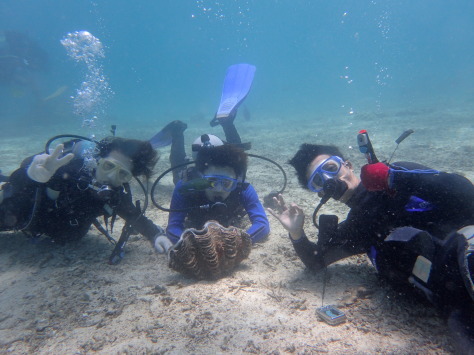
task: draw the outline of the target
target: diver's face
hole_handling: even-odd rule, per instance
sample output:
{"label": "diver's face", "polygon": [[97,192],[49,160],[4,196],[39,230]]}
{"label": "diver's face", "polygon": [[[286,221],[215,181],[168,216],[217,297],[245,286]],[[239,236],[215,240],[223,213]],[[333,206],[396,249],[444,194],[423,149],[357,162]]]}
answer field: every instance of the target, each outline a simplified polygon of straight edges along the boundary
{"label": "diver's face", "polygon": [[[211,189],[206,189],[205,192],[206,196],[210,201],[215,202],[223,201],[227,199],[231,192],[230,190],[225,188],[220,184],[216,184],[216,186]],[[224,176],[232,179],[236,179],[236,175],[234,169],[230,167],[224,167],[211,165],[203,171],[203,176],[213,176],[211,175],[220,176]]]}
{"label": "diver's face", "polygon": [[[332,178],[334,178],[343,182],[347,185],[348,188],[339,200],[339,201],[344,202],[348,201],[359,184],[360,180],[355,174],[353,170],[352,165],[349,161],[341,161],[340,167],[336,166],[338,162],[331,162],[331,156],[323,154],[324,155],[318,155],[309,165],[306,172],[306,177],[307,181],[309,181],[315,169],[322,165],[326,165],[324,170],[331,171],[337,171],[337,174]],[[317,193],[320,197],[324,196],[324,190]],[[329,162],[325,163],[329,158]],[[332,163],[334,167],[331,165]]]}
{"label": "diver's face", "polygon": [[106,185],[110,185],[114,187],[118,187],[130,181],[133,176],[131,172],[132,168],[132,160],[121,153],[117,151],[112,151],[108,156],[99,159],[95,174],[96,180],[100,183]]}

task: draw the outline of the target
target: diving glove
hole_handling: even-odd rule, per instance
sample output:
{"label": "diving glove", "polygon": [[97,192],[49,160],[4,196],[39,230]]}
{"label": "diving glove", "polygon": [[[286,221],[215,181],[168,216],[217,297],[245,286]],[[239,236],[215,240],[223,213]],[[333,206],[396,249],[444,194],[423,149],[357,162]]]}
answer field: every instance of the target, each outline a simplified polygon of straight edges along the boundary
{"label": "diving glove", "polygon": [[64,145],[60,143],[54,150],[51,154],[45,153],[36,155],[27,170],[27,174],[29,178],[37,182],[41,183],[45,183],[49,181],[59,168],[67,164],[74,158],[74,154],[70,153],[61,158],[61,154],[63,153]]}
{"label": "diving glove", "polygon": [[169,249],[173,246],[173,244],[166,236],[162,234],[158,234],[155,238],[154,246],[156,251],[161,254],[163,253],[167,253]]}

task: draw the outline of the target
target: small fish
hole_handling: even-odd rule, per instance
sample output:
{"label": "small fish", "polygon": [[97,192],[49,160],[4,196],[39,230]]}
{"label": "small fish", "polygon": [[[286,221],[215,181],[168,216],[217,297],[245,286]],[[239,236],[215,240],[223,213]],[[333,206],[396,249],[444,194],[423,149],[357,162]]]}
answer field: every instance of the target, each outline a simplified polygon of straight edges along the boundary
{"label": "small fish", "polygon": [[203,191],[208,188],[214,187],[216,182],[212,182],[207,179],[201,178],[196,178],[185,183],[179,188],[178,192],[181,194],[188,194],[193,193],[199,191]]}

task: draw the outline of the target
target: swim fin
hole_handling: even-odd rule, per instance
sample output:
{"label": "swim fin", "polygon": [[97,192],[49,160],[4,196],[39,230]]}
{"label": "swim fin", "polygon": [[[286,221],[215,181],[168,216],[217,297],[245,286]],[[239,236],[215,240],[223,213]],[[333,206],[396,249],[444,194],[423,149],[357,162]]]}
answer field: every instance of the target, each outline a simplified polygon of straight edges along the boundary
{"label": "swim fin", "polygon": [[256,67],[249,64],[242,63],[240,64],[232,65],[227,70],[224,82],[220,104],[215,117],[211,122],[211,126],[215,126],[219,123],[219,119],[222,119],[228,117],[237,110],[238,106],[244,101],[250,90],[256,69]]}
{"label": "swim fin", "polygon": [[184,122],[177,120],[173,121],[167,125],[160,131],[152,137],[149,141],[154,149],[162,148],[171,144],[173,139],[173,136],[177,134],[182,134],[186,130],[187,126]]}
{"label": "swim fin", "polygon": [[154,149],[162,148],[171,144],[172,142],[172,138],[171,134],[163,129],[160,131],[152,137],[149,141]]}

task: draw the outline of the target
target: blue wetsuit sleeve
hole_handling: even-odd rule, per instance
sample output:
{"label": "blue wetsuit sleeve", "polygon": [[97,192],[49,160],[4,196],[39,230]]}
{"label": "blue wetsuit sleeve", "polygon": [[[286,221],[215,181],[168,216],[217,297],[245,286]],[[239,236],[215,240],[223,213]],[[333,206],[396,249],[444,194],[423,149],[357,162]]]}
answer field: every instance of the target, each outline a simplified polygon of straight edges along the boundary
{"label": "blue wetsuit sleeve", "polygon": [[253,243],[261,241],[269,234],[270,230],[268,218],[255,190],[252,185],[248,185],[246,189],[243,190],[241,197],[241,202],[245,209],[247,213],[252,224],[250,228],[246,231],[251,237]]}
{"label": "blue wetsuit sleeve", "polygon": [[[183,212],[173,211],[169,213],[168,223],[166,231],[167,237],[174,243],[178,242],[184,229],[184,224],[187,213],[186,211]],[[183,182],[179,181],[175,188],[173,192],[170,208],[171,210],[178,209],[176,210],[183,209],[189,207],[185,197],[178,192],[179,189]]]}

